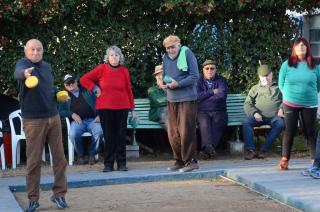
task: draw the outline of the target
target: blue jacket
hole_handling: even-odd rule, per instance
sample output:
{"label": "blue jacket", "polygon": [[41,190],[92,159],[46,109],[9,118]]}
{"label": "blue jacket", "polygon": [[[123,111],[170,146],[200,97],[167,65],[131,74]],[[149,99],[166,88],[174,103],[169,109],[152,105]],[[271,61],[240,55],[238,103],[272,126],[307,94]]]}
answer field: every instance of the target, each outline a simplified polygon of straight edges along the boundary
{"label": "blue jacket", "polygon": [[[198,111],[226,111],[226,103],[228,86],[226,80],[221,76],[216,75],[213,79],[213,85],[211,89],[209,87],[206,81],[203,76],[200,77],[197,84],[198,106]],[[214,94],[213,89],[217,89],[220,91],[216,94]]]}
{"label": "blue jacket", "polygon": [[[47,118],[52,117],[58,114],[56,99],[56,94],[57,90],[54,84],[54,79],[52,73],[52,68],[50,64],[42,60],[36,63],[31,62],[28,58],[21,58],[16,64],[14,74],[14,78],[18,80],[19,87],[20,93],[19,91],[20,106],[22,113],[22,118]],[[33,67],[32,75],[36,76],[39,80],[39,84],[34,88],[30,89],[25,86],[25,82],[24,69]]]}

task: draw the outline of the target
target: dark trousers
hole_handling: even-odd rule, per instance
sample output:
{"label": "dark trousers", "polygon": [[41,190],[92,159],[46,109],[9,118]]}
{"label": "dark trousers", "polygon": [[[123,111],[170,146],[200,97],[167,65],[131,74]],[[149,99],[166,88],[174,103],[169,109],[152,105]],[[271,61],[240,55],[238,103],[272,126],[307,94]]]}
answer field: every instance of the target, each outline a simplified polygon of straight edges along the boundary
{"label": "dark trousers", "polygon": [[311,159],[315,159],[316,141],[315,128],[317,112],[317,108],[294,108],[284,104],[283,108],[285,113],[285,130],[283,135],[282,146],[282,156],[290,159],[290,156],[293,143],[293,139],[297,132],[298,128],[298,121],[300,117],[302,124],[302,128],[307,140],[310,151]]}
{"label": "dark trousers", "polygon": [[218,144],[223,134],[228,121],[227,112],[225,111],[199,111],[197,117],[198,115],[198,121],[200,126],[201,140],[201,147],[203,148],[209,145],[213,145],[215,148]]}
{"label": "dark trousers", "polygon": [[27,185],[28,199],[32,201],[38,201],[39,199],[40,179],[41,171],[42,153],[46,141],[48,143],[52,155],[53,163],[54,182],[52,190],[55,195],[60,196],[64,196],[67,191],[67,187],[66,170],[67,162],[64,153],[62,139],[61,123],[59,115],[49,118],[31,119],[23,118],[23,129],[25,133],[26,137],[26,145],[27,167],[27,172],[26,181]]}
{"label": "dark trousers", "polygon": [[168,136],[171,147],[173,151],[173,156],[175,160],[179,162],[184,164],[190,161],[196,157],[196,144],[197,146],[196,137],[196,123],[197,103],[194,101],[189,101],[187,102],[168,102]]}
{"label": "dark trousers", "polygon": [[104,109],[99,111],[100,120],[103,131],[105,144],[104,147],[104,163],[105,167],[113,167],[115,159],[117,162],[117,166],[126,165],[126,134],[127,124],[128,110],[124,109],[125,110],[114,110]]}

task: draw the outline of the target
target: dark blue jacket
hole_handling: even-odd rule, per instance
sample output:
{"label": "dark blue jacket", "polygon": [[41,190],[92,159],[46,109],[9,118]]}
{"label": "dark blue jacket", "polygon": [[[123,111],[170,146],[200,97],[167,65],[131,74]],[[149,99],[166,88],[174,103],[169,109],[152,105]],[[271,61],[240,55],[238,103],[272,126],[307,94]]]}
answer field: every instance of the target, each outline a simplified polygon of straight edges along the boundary
{"label": "dark blue jacket", "polygon": [[[197,84],[198,102],[198,111],[226,111],[226,102],[228,86],[226,81],[223,77],[216,75],[213,79],[213,85],[211,89],[209,87],[206,81],[203,76],[200,77]],[[216,94],[214,94],[213,89],[217,89],[220,91]]]}
{"label": "dark blue jacket", "polygon": [[[40,61],[36,63],[31,62],[28,58],[21,58],[17,63],[15,67],[14,76],[15,79],[18,79],[20,92],[19,96],[20,102],[20,106],[22,113],[22,118],[48,118],[54,116],[58,114],[56,98],[56,94],[57,90],[54,84],[54,78],[53,78],[51,65],[43,61]],[[34,67],[32,74],[33,75],[39,78],[39,84],[35,87],[30,89],[25,86],[25,82],[24,69]]]}

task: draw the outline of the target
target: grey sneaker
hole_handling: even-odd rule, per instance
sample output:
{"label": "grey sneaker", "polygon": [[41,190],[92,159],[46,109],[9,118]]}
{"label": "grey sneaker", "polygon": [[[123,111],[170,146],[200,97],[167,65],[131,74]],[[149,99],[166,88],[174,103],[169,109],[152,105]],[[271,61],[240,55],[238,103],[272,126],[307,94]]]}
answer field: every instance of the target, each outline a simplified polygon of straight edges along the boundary
{"label": "grey sneaker", "polygon": [[69,207],[66,202],[65,198],[61,196],[57,196],[53,195],[51,198],[51,201],[55,203],[57,203],[55,204],[59,207],[57,208],[64,209]]}
{"label": "grey sneaker", "polygon": [[88,164],[90,165],[94,165],[96,163],[95,158],[94,156],[89,156]]}
{"label": "grey sneaker", "polygon": [[189,162],[184,166],[185,167],[179,169],[179,172],[188,172],[192,171],[196,169],[199,169],[199,165],[198,165],[197,161],[193,160]]}
{"label": "grey sneaker", "polygon": [[36,201],[30,201],[28,207],[29,208],[26,208],[25,212],[35,212],[38,207],[40,206],[38,202]]}
{"label": "grey sneaker", "polygon": [[319,171],[319,167],[318,167],[311,165],[310,168],[304,170],[300,173],[304,176],[309,176],[313,173]]}
{"label": "grey sneaker", "polygon": [[176,161],[173,166],[167,168],[168,171],[176,171],[184,167],[183,163],[178,161]]}
{"label": "grey sneaker", "polygon": [[310,176],[314,178],[315,179],[320,179],[320,170],[318,169],[317,171],[311,172]]}

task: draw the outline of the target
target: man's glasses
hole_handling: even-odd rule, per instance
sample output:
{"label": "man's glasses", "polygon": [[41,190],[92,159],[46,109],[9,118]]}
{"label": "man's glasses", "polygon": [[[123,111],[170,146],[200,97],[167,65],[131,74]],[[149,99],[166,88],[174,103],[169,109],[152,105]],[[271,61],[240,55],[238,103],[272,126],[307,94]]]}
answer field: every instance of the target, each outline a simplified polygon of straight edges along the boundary
{"label": "man's glasses", "polygon": [[216,68],[212,67],[207,67],[203,69],[207,70],[216,70]]}

